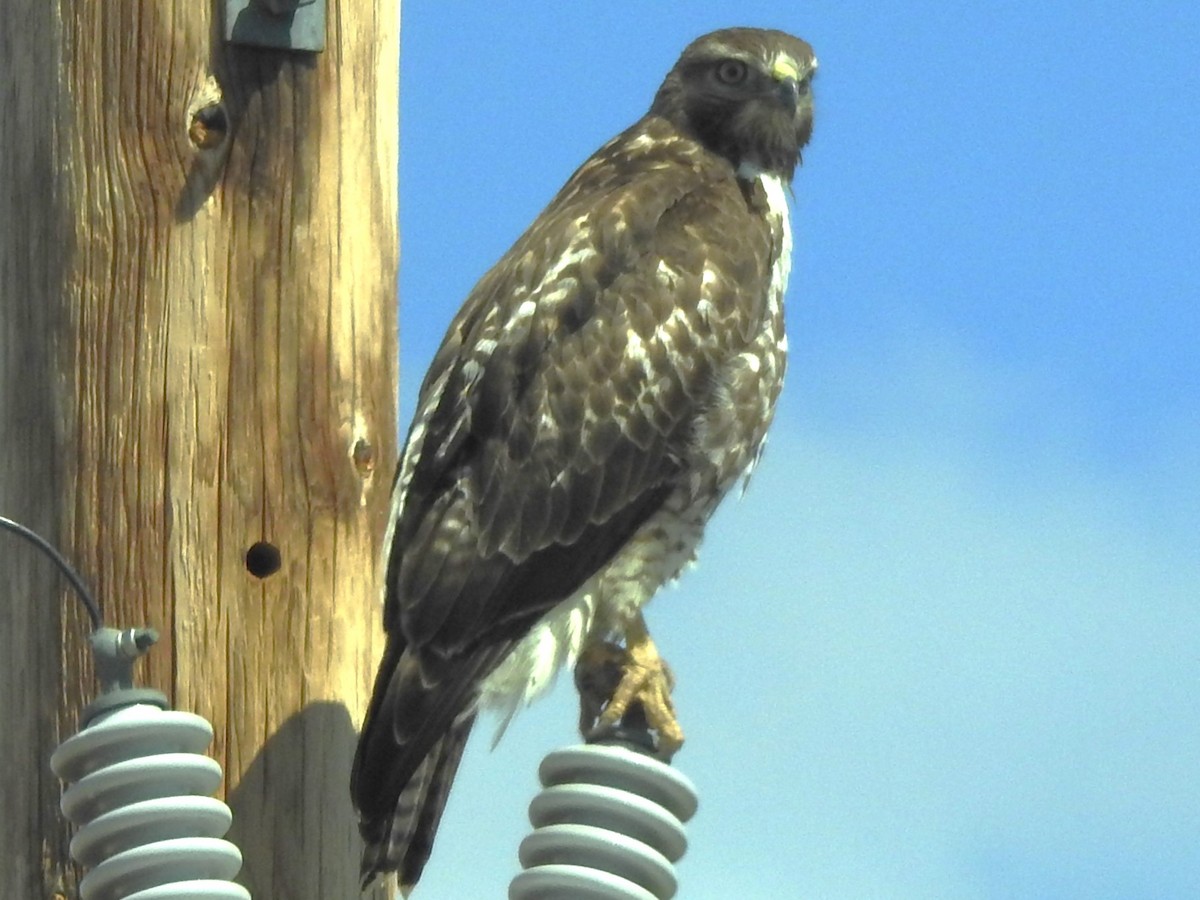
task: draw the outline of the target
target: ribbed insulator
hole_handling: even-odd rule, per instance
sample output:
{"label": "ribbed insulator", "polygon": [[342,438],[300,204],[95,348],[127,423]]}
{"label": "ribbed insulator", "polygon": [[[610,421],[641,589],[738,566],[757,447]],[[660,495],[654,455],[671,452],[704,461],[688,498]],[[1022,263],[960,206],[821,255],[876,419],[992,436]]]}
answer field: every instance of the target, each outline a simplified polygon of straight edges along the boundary
{"label": "ribbed insulator", "polygon": [[538,772],[544,789],[531,802],[528,815],[535,830],[522,841],[518,855],[524,870],[511,881],[509,900],[550,900],[569,896],[574,900],[666,900],[676,895],[677,883],[673,864],[681,858],[687,846],[683,825],[697,809],[697,796],[691,781],[673,768],[649,756],[621,746],[582,745],[552,752],[544,759]]}
{"label": "ribbed insulator", "polygon": [[250,900],[249,891],[231,881],[242,865],[241,853],[234,845],[222,839],[232,820],[228,806],[211,796],[221,785],[221,766],[203,754],[213,739],[212,726],[199,715],[138,704],[122,707],[97,720],[59,746],[50,760],[55,774],[71,784],[64,792],[60,808],[78,829],[70,850],[77,863],[92,870],[80,881],[80,898],[89,900]]}

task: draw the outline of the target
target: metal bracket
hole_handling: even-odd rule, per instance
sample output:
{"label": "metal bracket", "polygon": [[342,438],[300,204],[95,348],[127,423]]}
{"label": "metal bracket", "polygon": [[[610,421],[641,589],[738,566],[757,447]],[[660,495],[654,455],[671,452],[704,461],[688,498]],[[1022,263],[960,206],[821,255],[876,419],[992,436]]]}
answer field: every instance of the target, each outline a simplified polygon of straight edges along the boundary
{"label": "metal bracket", "polygon": [[168,698],[157,690],[134,687],[132,666],[159,639],[156,630],[145,628],[119,630],[105,627],[97,629],[89,637],[95,671],[101,686],[101,694],[82,711],[81,724],[85,727],[99,716],[117,709],[136,704],[154,705],[164,709],[169,708]]}
{"label": "metal bracket", "polygon": [[228,42],[255,46],[319,52],[325,50],[326,0],[225,0],[225,37]]}

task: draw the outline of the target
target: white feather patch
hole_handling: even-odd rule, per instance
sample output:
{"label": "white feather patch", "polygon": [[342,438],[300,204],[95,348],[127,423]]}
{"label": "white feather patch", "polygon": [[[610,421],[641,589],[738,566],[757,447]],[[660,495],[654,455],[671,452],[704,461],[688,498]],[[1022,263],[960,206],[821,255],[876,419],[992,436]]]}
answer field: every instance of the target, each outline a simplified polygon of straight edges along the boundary
{"label": "white feather patch", "polygon": [[549,690],[560,670],[573,667],[589,635],[616,632],[667,582],[677,577],[686,564],[693,559],[710,508],[687,505],[690,501],[682,493],[674,495],[634,536],[607,565],[588,579],[575,593],[544,616],[481,685],[479,708],[496,710],[501,715],[494,741],[498,741],[518,710]]}
{"label": "white feather patch", "polygon": [[758,176],[765,193],[769,208],[768,217],[779,223],[781,230],[781,242],[780,251],[771,272],[770,297],[775,303],[781,303],[789,279],[793,244],[789,209],[785,190],[781,177],[764,173]]}

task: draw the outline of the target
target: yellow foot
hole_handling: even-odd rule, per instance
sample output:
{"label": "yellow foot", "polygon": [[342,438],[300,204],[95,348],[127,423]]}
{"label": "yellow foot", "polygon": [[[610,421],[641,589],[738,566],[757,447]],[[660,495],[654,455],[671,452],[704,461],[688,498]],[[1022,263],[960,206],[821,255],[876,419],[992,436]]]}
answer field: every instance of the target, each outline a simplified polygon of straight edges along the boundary
{"label": "yellow foot", "polygon": [[645,724],[658,734],[657,751],[661,757],[669,760],[682,745],[684,738],[670,695],[674,685],[673,676],[648,634],[643,618],[639,613],[626,629],[626,647],[622,648],[610,643],[593,644],[586,648],[576,669],[576,681],[580,691],[581,709],[580,731],[589,739],[613,730],[628,715],[644,714]]}

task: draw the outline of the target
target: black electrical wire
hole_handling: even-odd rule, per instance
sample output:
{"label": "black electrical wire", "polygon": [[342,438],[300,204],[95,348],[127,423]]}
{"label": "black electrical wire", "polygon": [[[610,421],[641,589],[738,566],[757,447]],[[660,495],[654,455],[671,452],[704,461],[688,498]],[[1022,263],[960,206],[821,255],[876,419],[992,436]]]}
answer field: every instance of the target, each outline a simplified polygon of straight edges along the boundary
{"label": "black electrical wire", "polygon": [[100,607],[78,574],[56,548],[45,539],[27,527],[4,516],[0,516],[0,526],[21,536],[35,545],[54,561],[81,599],[89,615],[94,631],[103,628],[103,619]]}

